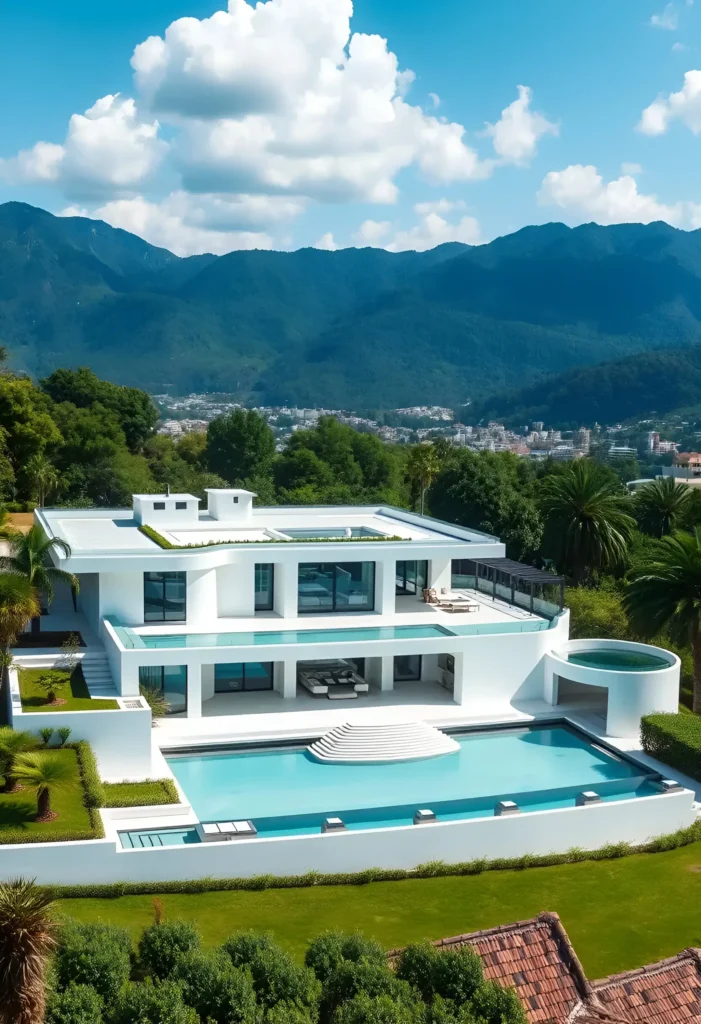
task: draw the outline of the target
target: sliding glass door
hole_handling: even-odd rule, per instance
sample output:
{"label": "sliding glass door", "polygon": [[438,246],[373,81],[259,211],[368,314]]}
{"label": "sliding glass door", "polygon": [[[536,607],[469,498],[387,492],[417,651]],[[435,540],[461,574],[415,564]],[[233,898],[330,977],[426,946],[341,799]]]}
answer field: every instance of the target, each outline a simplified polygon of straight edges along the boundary
{"label": "sliding glass door", "polygon": [[139,685],[161,693],[165,696],[168,706],[166,714],[178,714],[187,712],[187,666],[140,666],[139,671]]}
{"label": "sliding glass door", "polygon": [[428,570],[428,561],[397,561],[396,566],[396,585],[395,594],[400,595],[421,595],[427,584]]}
{"label": "sliding glass door", "polygon": [[374,610],[375,562],[350,562],[348,563],[300,563],[298,574],[298,610],[300,614],[313,613],[333,613],[370,611]]}
{"label": "sliding glass door", "polygon": [[222,693],[269,690],[273,689],[273,662],[263,663],[252,662],[250,663],[235,663],[215,665],[214,674],[214,685],[215,693]]}

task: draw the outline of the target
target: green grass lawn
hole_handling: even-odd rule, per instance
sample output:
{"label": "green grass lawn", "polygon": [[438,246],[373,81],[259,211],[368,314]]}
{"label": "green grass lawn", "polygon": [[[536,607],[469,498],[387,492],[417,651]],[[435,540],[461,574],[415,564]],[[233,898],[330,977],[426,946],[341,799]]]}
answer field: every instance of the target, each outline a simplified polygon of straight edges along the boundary
{"label": "green grass lawn", "polygon": [[60,815],[53,822],[38,823],[33,820],[36,814],[37,803],[35,794],[27,790],[12,794],[0,793],[0,833],[10,830],[45,834],[48,842],[55,834],[73,830],[90,830],[91,826],[88,812],[83,802],[83,792],[79,774],[76,752],[72,749],[51,749],[47,752],[53,757],[63,759],[72,763],[75,775],[75,783],[69,790],[53,792],[51,800],[52,808]]}
{"label": "green grass lawn", "polygon": [[46,702],[46,693],[36,685],[40,677],[47,670],[41,669],[20,669],[18,675],[23,712],[49,712],[89,710],[117,710],[119,706],[116,700],[104,698],[91,698],[79,665],[70,677],[67,671],[59,673],[65,677],[67,684],[57,692],[57,696],[67,701],[64,705],[52,706]]}
{"label": "green grass lawn", "polygon": [[[440,938],[529,918],[545,910],[558,912],[591,980],[675,954],[687,946],[701,947],[701,844],[697,843],[667,853],[635,855],[620,859],[506,872],[487,872],[478,876],[433,878],[350,886],[161,896],[167,917],[194,920],[208,944],[217,944],[232,931],[251,928],[271,932],[286,947],[300,958],[309,939],[325,929],[361,930],[389,947],[425,938]],[[61,901],[61,912],[84,921],[102,920],[129,927],[135,938],[153,918],[153,898],[141,896],[110,899],[74,899]]]}

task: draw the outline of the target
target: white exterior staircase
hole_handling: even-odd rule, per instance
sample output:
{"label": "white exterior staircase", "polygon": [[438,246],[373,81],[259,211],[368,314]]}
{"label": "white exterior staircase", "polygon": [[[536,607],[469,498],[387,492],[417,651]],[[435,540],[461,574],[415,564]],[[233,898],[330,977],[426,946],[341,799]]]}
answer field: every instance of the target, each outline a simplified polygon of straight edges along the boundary
{"label": "white exterior staircase", "polygon": [[110,697],[115,698],[119,696],[115,686],[108,660],[103,651],[88,651],[83,656],[81,663],[84,678],[90,693],[91,697]]}
{"label": "white exterior staircase", "polygon": [[408,761],[436,757],[457,752],[460,748],[458,743],[446,734],[422,721],[413,722],[364,725],[347,723],[333,729],[308,747],[309,753],[318,761],[328,763],[382,763]]}

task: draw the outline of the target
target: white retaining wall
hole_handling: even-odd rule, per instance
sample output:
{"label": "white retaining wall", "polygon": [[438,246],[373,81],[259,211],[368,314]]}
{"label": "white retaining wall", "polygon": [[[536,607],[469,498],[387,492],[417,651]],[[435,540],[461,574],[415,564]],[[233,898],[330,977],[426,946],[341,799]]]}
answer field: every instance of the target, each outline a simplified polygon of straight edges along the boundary
{"label": "white retaining wall", "polygon": [[504,817],[320,835],[262,839],[127,851],[117,848],[114,838],[88,842],[0,846],[0,880],[20,875],[35,878],[40,884],[93,884],[116,882],[183,881],[202,878],[251,877],[263,874],[298,875],[313,870],[321,872],[357,872],[371,867],[410,869],[428,861],[462,862],[480,858],[516,857],[526,854],[563,853],[574,847],[593,849],[624,840],[637,844],[690,825],[694,821],[693,793],[685,789],[678,793]]}

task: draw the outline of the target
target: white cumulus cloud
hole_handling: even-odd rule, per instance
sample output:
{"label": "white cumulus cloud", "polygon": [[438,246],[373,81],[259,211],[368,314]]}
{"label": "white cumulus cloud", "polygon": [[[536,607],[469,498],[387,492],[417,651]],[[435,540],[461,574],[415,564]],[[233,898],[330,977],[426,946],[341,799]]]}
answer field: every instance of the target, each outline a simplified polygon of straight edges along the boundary
{"label": "white cumulus cloud", "polygon": [[680,91],[671,93],[666,97],[660,96],[643,111],[637,129],[642,133],[653,136],[663,134],[667,131],[671,122],[676,119],[680,120],[695,134],[701,133],[701,70],[690,70],[684,74],[684,83]]}
{"label": "white cumulus cloud", "polygon": [[482,244],[479,221],[473,216],[465,215],[458,219],[448,220],[444,215],[456,210],[464,209],[464,203],[442,199],[434,202],[416,203],[413,208],[419,219],[417,223],[408,229],[398,229],[389,221],[377,221],[370,219],[363,222],[355,235],[355,241],[360,245],[379,247],[395,252],[409,250],[424,251],[444,243],[456,241],[472,245]]}
{"label": "white cumulus cloud", "polygon": [[64,188],[67,194],[113,193],[138,188],[153,174],[164,157],[168,147],[158,136],[159,126],[156,120],[141,119],[133,99],[116,94],[103,97],[83,114],[74,114],[70,119],[66,137],[62,145],[40,142],[30,149],[21,152],[14,158],[0,162],[0,173],[9,180],[26,180],[32,182],[55,182]]}
{"label": "white cumulus cloud", "polygon": [[685,219],[685,205],[679,202],[671,205],[660,203],[656,196],[640,193],[635,179],[630,175],[624,175],[607,183],[593,165],[571,165],[563,170],[549,172],[544,179],[537,198],[542,205],[560,207],[576,216],[594,220],[601,224],[636,222],[649,223],[660,219],[674,225],[680,225]]}
{"label": "white cumulus cloud", "polygon": [[340,247],[336,242],[332,233],[330,232],[326,232],[314,243],[313,247],[319,249],[327,251],[337,251]]}
{"label": "white cumulus cloud", "polygon": [[649,22],[650,26],[664,30],[673,31],[677,29],[678,25],[678,14],[674,3],[669,2],[664,8],[661,13],[652,15]]}
{"label": "white cumulus cloud", "polygon": [[[543,134],[557,134],[557,126],[533,109],[531,91],[523,85],[497,122],[470,140],[465,126],[438,115],[439,96],[430,92],[428,110],[408,100],[415,74],[402,66],[382,36],[351,31],[352,0],[228,0],[227,7],[206,18],[182,17],[135,47],[133,56],[134,96],[108,95],[70,119],[64,142],[42,141],[0,163],[0,177],[11,182],[52,183],[71,204],[163,241],[172,237],[176,250],[218,250],[234,241],[249,245],[250,235],[280,238],[278,227],[313,202],[396,204],[399,174],[410,167],[436,185],[463,183],[488,177],[502,164],[528,164]],[[453,225],[422,228],[424,235],[459,229]],[[484,135],[491,140],[491,151],[479,153]],[[207,232],[223,235],[218,243]]]}
{"label": "white cumulus cloud", "polygon": [[503,110],[500,120],[496,124],[487,126],[486,134],[492,138],[493,147],[498,157],[505,163],[526,164],[534,157],[539,139],[545,134],[557,135],[560,131],[557,125],[548,121],[545,116],[531,109],[532,92],[527,86],[518,85],[518,98]]}

